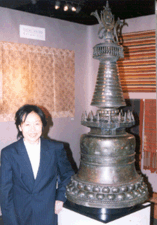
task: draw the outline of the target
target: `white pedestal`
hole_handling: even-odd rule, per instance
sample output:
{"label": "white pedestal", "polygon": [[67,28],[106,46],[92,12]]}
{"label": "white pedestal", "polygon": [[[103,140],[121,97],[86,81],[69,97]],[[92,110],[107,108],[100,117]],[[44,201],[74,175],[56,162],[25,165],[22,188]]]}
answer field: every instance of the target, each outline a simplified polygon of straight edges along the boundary
{"label": "white pedestal", "polygon": [[[150,225],[150,203],[145,203],[141,205],[145,207],[127,215],[121,217],[110,222],[104,222],[93,219],[87,216],[81,214],[72,210],[65,208],[59,213],[58,218],[58,225],[102,225],[105,223],[107,223],[107,225]],[[105,218],[103,218],[101,219],[105,220]],[[105,217],[105,213],[104,216]]]}

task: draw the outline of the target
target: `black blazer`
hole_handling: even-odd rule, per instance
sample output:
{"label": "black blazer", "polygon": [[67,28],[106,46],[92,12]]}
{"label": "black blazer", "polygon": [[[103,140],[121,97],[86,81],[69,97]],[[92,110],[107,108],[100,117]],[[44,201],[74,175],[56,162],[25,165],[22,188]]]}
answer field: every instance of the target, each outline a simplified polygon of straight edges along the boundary
{"label": "black blazer", "polygon": [[[66,200],[65,196],[66,186],[69,182],[71,177],[74,173],[68,160],[64,149],[63,144],[41,138],[41,151],[40,164],[36,180],[34,178],[33,173],[31,165],[24,143],[22,139],[4,148],[1,153],[1,201],[2,217],[5,225],[57,225],[57,217],[54,213],[54,208],[55,200],[60,200],[64,202]],[[56,190],[57,179],[59,179],[58,184],[58,189]]]}

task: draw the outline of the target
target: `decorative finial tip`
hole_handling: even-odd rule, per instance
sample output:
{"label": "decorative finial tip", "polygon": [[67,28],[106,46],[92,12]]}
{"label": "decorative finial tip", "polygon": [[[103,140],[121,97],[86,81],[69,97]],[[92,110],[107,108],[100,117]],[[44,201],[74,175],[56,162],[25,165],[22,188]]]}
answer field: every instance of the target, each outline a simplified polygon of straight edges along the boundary
{"label": "decorative finial tip", "polygon": [[91,13],[91,15],[95,16],[98,21],[100,26],[99,29],[98,34],[100,39],[104,38],[105,41],[109,42],[113,42],[118,43],[118,36],[117,31],[119,26],[122,25],[122,24],[119,18],[118,19],[116,23],[113,15],[110,8],[109,7],[109,1],[107,0],[106,2],[106,6],[102,7],[105,9],[100,12],[100,17],[97,10],[96,11]]}
{"label": "decorative finial tip", "polygon": [[106,2],[106,8],[109,8],[109,4],[108,0]]}

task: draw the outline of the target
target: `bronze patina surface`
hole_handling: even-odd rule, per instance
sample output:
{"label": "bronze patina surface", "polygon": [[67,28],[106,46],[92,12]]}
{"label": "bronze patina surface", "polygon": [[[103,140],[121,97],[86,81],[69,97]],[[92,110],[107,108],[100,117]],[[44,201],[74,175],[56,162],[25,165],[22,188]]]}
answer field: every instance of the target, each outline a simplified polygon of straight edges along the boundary
{"label": "bronze patina surface", "polygon": [[129,111],[125,114],[121,108],[126,106],[124,99],[118,73],[117,68],[117,60],[123,57],[123,47],[118,44],[117,29],[121,24],[120,19],[115,23],[114,18],[107,2],[99,17],[97,10],[92,14],[98,19],[100,27],[98,34],[100,38],[104,40],[104,42],[95,46],[94,49],[93,58],[98,59],[100,62],[95,89],[91,105],[98,107],[98,109],[95,116],[92,111],[87,115],[86,111],[82,116],[81,124],[90,128],[90,132],[81,136],[80,144],[81,152],[81,160],[78,173],[72,177],[66,193],[68,200],[80,205],[98,208],[121,208],[133,206],[142,203],[147,199],[148,193],[147,187],[143,180],[142,176],[138,174],[135,168],[135,147],[136,141],[133,135],[126,132],[125,128],[132,127],[135,123],[133,113]]}

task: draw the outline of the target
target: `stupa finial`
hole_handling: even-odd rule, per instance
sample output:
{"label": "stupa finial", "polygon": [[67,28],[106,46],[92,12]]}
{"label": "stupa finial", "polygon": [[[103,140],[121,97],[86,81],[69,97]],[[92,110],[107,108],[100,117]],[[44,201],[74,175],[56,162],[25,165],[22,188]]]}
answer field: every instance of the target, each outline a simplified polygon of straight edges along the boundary
{"label": "stupa finial", "polygon": [[100,26],[99,28],[98,35],[100,39],[104,38],[105,41],[110,42],[114,42],[118,43],[117,29],[118,25],[120,25],[122,24],[119,18],[118,19],[116,23],[115,20],[110,8],[109,7],[109,3],[107,0],[106,5],[105,7],[104,5],[104,9],[100,12],[100,17],[97,10],[95,11],[90,14],[96,17],[98,21]]}

